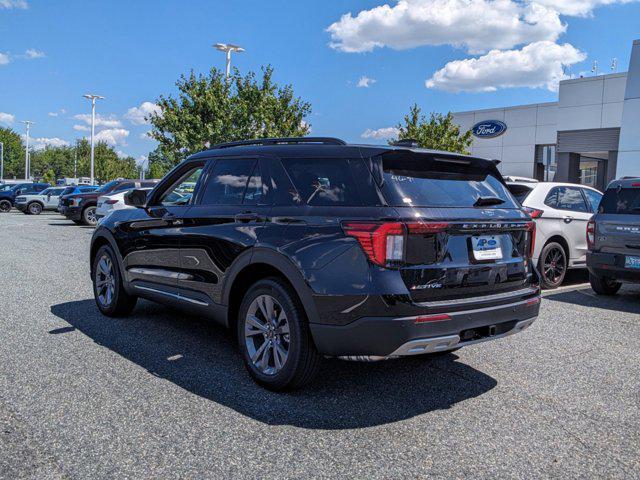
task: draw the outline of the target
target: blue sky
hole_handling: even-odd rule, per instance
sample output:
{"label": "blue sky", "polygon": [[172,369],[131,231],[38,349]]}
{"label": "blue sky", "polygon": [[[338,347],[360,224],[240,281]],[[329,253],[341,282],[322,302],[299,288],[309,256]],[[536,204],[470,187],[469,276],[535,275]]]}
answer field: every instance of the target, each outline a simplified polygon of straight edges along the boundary
{"label": "blue sky", "polygon": [[[103,121],[97,130],[121,152],[140,158],[154,148],[154,141],[142,138],[150,126],[138,123],[133,109],[173,91],[175,81],[181,73],[206,71],[213,66],[224,68],[224,56],[210,46],[216,42],[238,43],[247,51],[234,57],[233,64],[243,72],[271,63],[275,68],[277,82],[294,84],[296,94],[311,102],[314,111],[309,119],[313,135],[330,135],[362,143],[364,131],[394,127],[415,101],[426,111],[456,111],[557,100],[553,87],[564,64],[564,74],[588,72],[594,59],[607,74],[612,57],[618,58],[619,72],[627,69],[632,39],[640,37],[640,3],[611,0],[538,0],[524,3],[514,0],[424,0],[381,1],[297,2],[279,0],[238,2],[157,0],[109,1],[0,0],[0,122],[22,131],[21,119],[33,120],[32,135],[43,143],[70,142],[85,135],[86,120],[76,116],[89,113],[89,103],[80,96],[91,91],[107,97],[97,105]],[[385,142],[380,131],[365,141]]]}

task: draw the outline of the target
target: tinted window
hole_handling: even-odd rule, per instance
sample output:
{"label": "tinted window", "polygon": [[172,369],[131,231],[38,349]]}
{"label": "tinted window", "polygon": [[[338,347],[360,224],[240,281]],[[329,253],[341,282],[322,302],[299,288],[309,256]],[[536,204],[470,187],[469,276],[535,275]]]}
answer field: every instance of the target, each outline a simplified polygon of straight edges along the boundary
{"label": "tinted window", "polygon": [[110,192],[117,184],[118,186],[119,181],[115,180],[110,182],[109,182],[95,190],[95,191],[99,193],[106,192]]}
{"label": "tinted window", "polygon": [[70,194],[70,193],[74,192],[74,191],[76,187],[67,187],[62,191],[61,196],[64,195]]}
{"label": "tinted window", "polygon": [[495,199],[495,203],[486,202],[481,208],[518,208],[507,188],[492,172],[490,168],[479,162],[457,159],[450,159],[403,153],[383,155],[383,172],[384,182],[382,190],[389,203],[394,206],[424,206],[473,207],[480,198]]}
{"label": "tinted window", "polygon": [[599,205],[603,195],[598,192],[588,189],[584,189],[583,191],[587,198],[590,205],[590,210],[592,213],[596,213]]}
{"label": "tinted window", "polygon": [[243,201],[243,204],[250,205],[257,205],[261,203],[263,199],[263,188],[262,177],[260,171],[260,166],[258,162],[256,162],[252,173],[249,179]]}
{"label": "tinted window", "polygon": [[609,214],[640,214],[640,188],[611,188],[606,191],[599,205],[598,212]]}
{"label": "tinted window", "polygon": [[205,189],[202,197],[201,204],[206,205],[238,205],[242,204],[244,194],[250,176],[256,161],[251,159],[229,159],[225,160],[218,160],[215,164],[209,175]]}
{"label": "tinted window", "polygon": [[508,188],[511,193],[521,205],[523,203],[532,191],[532,188],[523,185],[513,184],[508,186]]}
{"label": "tinted window", "polygon": [[315,206],[347,205],[351,206],[362,205],[350,164],[350,159],[315,159],[283,159],[283,164],[295,186],[302,202]]}
{"label": "tinted window", "polygon": [[576,187],[556,187],[550,192],[545,201],[545,204],[557,209],[564,210],[584,212],[588,211],[587,207],[580,189]]}

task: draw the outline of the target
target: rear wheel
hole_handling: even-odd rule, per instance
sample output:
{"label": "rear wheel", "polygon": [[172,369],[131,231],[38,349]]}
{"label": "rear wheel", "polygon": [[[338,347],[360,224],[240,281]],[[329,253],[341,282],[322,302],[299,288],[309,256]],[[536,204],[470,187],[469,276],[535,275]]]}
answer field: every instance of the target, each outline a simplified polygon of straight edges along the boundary
{"label": "rear wheel", "polygon": [[551,242],[544,246],[541,252],[538,265],[541,277],[542,287],[548,289],[556,288],[561,285],[565,277],[568,265],[568,260],[567,255],[562,245],[556,242]]}
{"label": "rear wheel", "polygon": [[591,272],[589,275],[589,279],[591,286],[595,293],[602,295],[613,295],[617,293],[621,287],[621,283],[609,278],[601,277],[594,275]]}
{"label": "rear wheel", "polygon": [[90,206],[85,208],[82,212],[82,219],[84,224],[86,225],[95,226],[97,223],[96,210],[96,206]]}
{"label": "rear wheel", "polygon": [[29,204],[27,209],[29,214],[35,215],[39,215],[42,211],[42,205],[36,202],[32,202],[34,203]]}
{"label": "rear wheel", "polygon": [[7,213],[11,210],[12,206],[11,202],[7,200],[4,200],[0,201],[0,213]]}
{"label": "rear wheel", "polygon": [[92,276],[95,302],[98,308],[105,315],[111,317],[119,317],[129,315],[135,307],[138,298],[130,295],[125,290],[123,284],[123,279],[114,252],[110,246],[106,245],[99,249],[93,260],[92,271]]}
{"label": "rear wheel", "polygon": [[295,292],[289,285],[277,278],[268,278],[255,283],[246,294],[239,311],[237,335],[245,366],[254,380],[261,385],[271,390],[290,390],[302,387],[310,381],[317,371],[322,358],[317,351],[313,342],[304,310]]}

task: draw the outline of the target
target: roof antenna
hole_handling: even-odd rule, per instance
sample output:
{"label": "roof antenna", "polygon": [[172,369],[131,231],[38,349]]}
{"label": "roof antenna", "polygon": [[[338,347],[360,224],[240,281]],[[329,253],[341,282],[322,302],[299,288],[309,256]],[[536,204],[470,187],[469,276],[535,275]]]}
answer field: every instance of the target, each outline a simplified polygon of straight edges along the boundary
{"label": "roof antenna", "polygon": [[595,77],[596,76],[598,75],[598,61],[596,60],[593,61],[593,65],[591,70],[592,74],[593,72]]}
{"label": "roof antenna", "polygon": [[617,74],[618,62],[617,58],[613,58],[611,64],[611,71],[612,71]]}

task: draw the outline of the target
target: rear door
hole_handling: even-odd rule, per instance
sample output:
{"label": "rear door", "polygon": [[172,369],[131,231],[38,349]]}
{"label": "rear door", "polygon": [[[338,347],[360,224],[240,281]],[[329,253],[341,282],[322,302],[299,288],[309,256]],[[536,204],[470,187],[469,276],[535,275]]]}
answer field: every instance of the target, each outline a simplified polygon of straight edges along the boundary
{"label": "rear door", "polygon": [[559,186],[553,188],[549,193],[545,202],[546,205],[551,206],[553,210],[545,211],[545,217],[557,220],[559,223],[559,228],[568,242],[570,251],[570,259],[572,264],[583,265],[586,263],[586,254],[587,250],[586,235],[586,226],[593,214],[581,187],[575,186]]}
{"label": "rear door", "polygon": [[181,248],[181,268],[186,277],[178,282],[180,286],[205,295],[215,302],[219,303],[222,281],[228,269],[238,256],[257,242],[271,207],[266,188],[263,160],[256,157],[223,157],[210,160],[205,173],[201,190],[193,205],[185,215]]}

